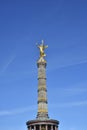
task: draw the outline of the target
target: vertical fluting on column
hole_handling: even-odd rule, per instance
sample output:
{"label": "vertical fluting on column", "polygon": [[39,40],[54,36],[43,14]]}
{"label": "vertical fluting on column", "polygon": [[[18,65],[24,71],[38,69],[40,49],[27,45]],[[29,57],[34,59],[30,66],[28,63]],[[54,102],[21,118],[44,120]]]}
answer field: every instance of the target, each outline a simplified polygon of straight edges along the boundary
{"label": "vertical fluting on column", "polygon": [[47,104],[48,106],[47,99],[47,95],[46,80],[46,65],[47,65],[46,61],[42,58],[40,58],[37,63],[38,71],[38,106],[37,119],[48,119],[49,118],[48,115],[48,107]]}

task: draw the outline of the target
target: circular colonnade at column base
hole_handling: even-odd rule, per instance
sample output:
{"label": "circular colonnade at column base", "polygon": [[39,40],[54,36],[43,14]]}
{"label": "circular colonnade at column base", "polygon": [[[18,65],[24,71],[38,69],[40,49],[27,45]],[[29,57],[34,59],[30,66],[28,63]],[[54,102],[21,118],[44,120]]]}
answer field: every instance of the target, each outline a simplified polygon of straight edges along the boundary
{"label": "circular colonnade at column base", "polygon": [[26,123],[28,130],[58,130],[59,121],[51,119],[47,119],[49,120],[31,120],[26,122]]}

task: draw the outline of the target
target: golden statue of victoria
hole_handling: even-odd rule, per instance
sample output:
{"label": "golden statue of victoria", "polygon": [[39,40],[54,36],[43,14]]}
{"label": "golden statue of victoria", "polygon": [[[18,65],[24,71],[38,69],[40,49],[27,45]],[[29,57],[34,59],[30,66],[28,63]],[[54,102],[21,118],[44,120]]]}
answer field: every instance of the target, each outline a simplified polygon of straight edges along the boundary
{"label": "golden statue of victoria", "polygon": [[48,46],[47,44],[45,47],[44,42],[42,39],[42,43],[39,45],[36,46],[40,49],[40,58],[42,58],[46,56],[46,53],[45,55],[44,51]]}

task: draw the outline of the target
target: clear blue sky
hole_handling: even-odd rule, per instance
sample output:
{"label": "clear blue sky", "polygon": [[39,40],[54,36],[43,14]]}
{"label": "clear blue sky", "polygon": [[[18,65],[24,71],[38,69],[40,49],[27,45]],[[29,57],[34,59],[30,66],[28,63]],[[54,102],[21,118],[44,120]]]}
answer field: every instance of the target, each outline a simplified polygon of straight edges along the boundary
{"label": "clear blue sky", "polygon": [[36,42],[40,43],[42,38],[49,47],[46,51],[47,56],[46,58],[48,63],[47,68],[47,79],[48,101],[49,117],[60,121],[59,130],[85,130],[87,127],[87,1],[85,0],[0,0],[0,130],[27,130],[26,124],[25,124],[27,120],[36,119],[37,107],[37,69],[36,62],[39,55],[39,51],[36,46]]}

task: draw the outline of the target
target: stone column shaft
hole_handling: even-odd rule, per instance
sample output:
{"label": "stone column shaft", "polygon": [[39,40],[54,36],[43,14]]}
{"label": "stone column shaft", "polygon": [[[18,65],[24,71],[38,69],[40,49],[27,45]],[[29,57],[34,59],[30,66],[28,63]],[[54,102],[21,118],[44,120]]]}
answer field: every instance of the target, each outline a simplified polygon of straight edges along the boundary
{"label": "stone column shaft", "polygon": [[53,125],[51,125],[51,130],[53,130]]}
{"label": "stone column shaft", "polygon": [[36,130],[36,126],[34,124],[34,130]]}
{"label": "stone column shaft", "polygon": [[39,127],[39,130],[41,130],[41,124]]}
{"label": "stone column shaft", "polygon": [[48,130],[48,126],[46,124],[46,130]]}
{"label": "stone column shaft", "polygon": [[47,95],[46,80],[46,62],[42,60],[38,60],[37,64],[38,68],[38,109],[37,118],[40,119],[47,119],[48,117],[48,107],[47,104],[48,106],[47,101]]}
{"label": "stone column shaft", "polygon": [[31,125],[29,129],[30,130],[32,130]]}

